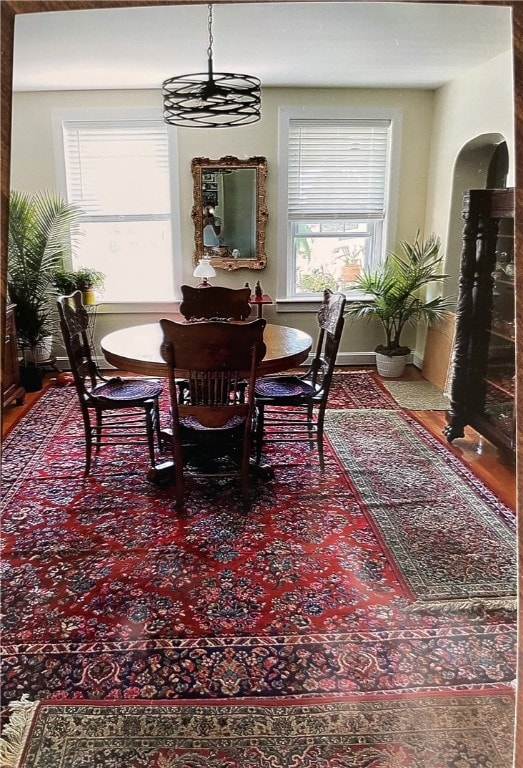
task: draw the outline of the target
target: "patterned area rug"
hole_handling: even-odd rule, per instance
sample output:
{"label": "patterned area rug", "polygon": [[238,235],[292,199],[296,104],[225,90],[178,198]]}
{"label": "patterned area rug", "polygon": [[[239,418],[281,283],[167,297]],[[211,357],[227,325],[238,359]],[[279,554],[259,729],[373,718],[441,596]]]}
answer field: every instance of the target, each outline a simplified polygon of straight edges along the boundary
{"label": "patterned area rug", "polygon": [[[516,673],[516,618],[503,601],[486,610],[482,603],[465,604],[450,613],[421,609],[413,614],[415,579],[401,571],[415,563],[416,551],[402,561],[388,539],[397,533],[381,530],[329,444],[325,474],[319,473],[316,453],[300,446],[290,450],[274,445],[266,456],[276,471],[273,481],[257,481],[253,506],[247,515],[242,511],[237,487],[224,481],[194,483],[184,515],[174,512],[170,488],[157,488],[146,482],[147,457],[141,447],[102,451],[88,480],[82,479],[83,437],[74,391],[55,389],[48,391],[10,433],[4,445],[2,494],[3,520],[3,608],[2,694],[6,703],[27,694],[31,700],[132,699],[159,700],[346,696],[364,697],[377,692],[390,695],[407,690],[448,696],[465,691],[476,693],[510,685]],[[441,446],[453,487],[473,488],[474,498],[487,504],[487,490],[467,472],[449,450]],[[463,525],[459,536],[469,538],[469,565],[475,572],[492,540],[488,525],[478,553],[479,524],[475,520],[472,537]],[[367,454],[373,454],[386,417],[398,412],[376,408],[366,426]],[[484,593],[493,597],[507,585],[494,566],[491,584],[487,575],[494,562],[488,550]],[[492,514],[510,529],[509,513],[492,499]],[[443,537],[452,508],[441,510],[440,542],[450,550]],[[448,598],[465,596],[451,573]],[[423,439],[414,421],[410,423],[413,445]],[[404,459],[406,441],[397,443],[396,457]],[[420,496],[420,483],[411,483],[412,500]],[[440,592],[445,580],[445,562],[441,562]],[[342,389],[355,380],[348,379],[337,392],[343,405]],[[454,545],[455,525],[448,525]],[[354,390],[349,403],[358,404]],[[355,445],[349,431],[347,445]]]}
{"label": "patterned area rug", "polygon": [[357,490],[371,521],[415,596],[421,600],[473,600],[477,598],[498,598],[517,594],[517,558],[514,514],[438,441],[417,422],[401,412],[360,410],[340,411],[327,412],[326,427],[328,436]]}
{"label": "patterned area rug", "polygon": [[384,383],[377,373],[366,371],[356,371],[348,373],[334,373],[329,396],[329,408],[336,409],[360,409],[364,408],[379,409],[397,409],[399,405],[389,391],[385,388]]}
{"label": "patterned area rug", "polygon": [[[16,753],[26,744],[21,768],[79,768],[99,766],[105,768],[214,768],[411,768],[476,767],[489,768],[511,768],[514,705],[510,695],[500,695],[439,697],[374,698],[364,701],[297,702],[289,701],[197,704],[191,702],[69,703],[42,704],[34,714],[32,705],[23,705],[16,711],[17,721],[3,747],[6,759],[2,766],[14,766]],[[33,717],[32,730],[27,728]]]}
{"label": "patterned area rug", "polygon": [[383,381],[385,387],[392,395],[398,405],[402,408],[413,410],[447,410],[450,406],[450,400],[435,385],[428,381]]}

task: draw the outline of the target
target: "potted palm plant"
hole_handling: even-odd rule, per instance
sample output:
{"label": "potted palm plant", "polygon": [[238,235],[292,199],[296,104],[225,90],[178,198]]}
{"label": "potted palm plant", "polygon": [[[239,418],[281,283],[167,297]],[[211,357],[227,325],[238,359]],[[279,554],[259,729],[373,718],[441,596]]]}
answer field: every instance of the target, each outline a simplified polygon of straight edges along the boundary
{"label": "potted palm plant", "polygon": [[347,303],[346,314],[353,318],[378,319],[385,333],[385,343],[375,347],[377,370],[383,377],[396,377],[402,374],[410,348],[402,343],[402,333],[408,324],[414,325],[423,320],[429,327],[451,308],[451,301],[440,295],[427,299],[426,286],[444,281],[448,276],[441,273],[443,257],[440,253],[440,239],[432,234],[426,239],[421,239],[419,231],[413,243],[401,241],[401,253],[390,252],[382,265],[373,271],[363,270],[350,288],[365,295]]}
{"label": "potted palm plant", "polygon": [[[15,306],[16,327],[23,356],[21,375],[24,387],[30,391],[41,387],[41,372],[38,365],[40,348],[52,333],[54,327],[53,282],[53,270],[62,265],[70,256],[79,232],[81,209],[64,201],[56,192],[44,190],[36,193],[11,191],[9,201],[8,255],[7,283],[9,299]],[[48,348],[44,354],[49,360],[50,352]]]}

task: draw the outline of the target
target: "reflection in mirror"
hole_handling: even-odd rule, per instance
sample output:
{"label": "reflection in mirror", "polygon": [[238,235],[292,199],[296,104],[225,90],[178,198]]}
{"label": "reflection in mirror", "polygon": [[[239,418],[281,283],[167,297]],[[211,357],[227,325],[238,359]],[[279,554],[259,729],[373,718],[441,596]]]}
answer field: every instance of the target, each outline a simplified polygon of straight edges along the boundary
{"label": "reflection in mirror", "polygon": [[267,259],[265,251],[265,228],[268,215],[265,202],[266,188],[267,160],[262,157],[253,157],[242,160],[231,156],[226,156],[216,160],[205,158],[193,158],[191,165],[193,180],[193,205],[192,214],[195,230],[195,243],[194,264],[204,257],[210,259],[213,267],[229,270],[244,268],[260,270],[266,266]]}

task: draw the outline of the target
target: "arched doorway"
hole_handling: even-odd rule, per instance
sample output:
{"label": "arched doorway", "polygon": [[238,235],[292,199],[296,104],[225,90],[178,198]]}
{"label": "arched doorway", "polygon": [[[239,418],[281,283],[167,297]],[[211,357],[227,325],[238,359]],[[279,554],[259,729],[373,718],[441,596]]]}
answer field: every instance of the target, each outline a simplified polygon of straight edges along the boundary
{"label": "arched doorway", "polygon": [[505,187],[509,165],[508,147],[504,137],[497,133],[479,135],[466,143],[458,154],[454,169],[451,198],[451,208],[447,241],[445,271],[450,276],[446,287],[450,296],[457,302],[463,223],[461,216],[463,192],[469,189],[498,188]]}
{"label": "arched doorway", "polygon": [[[449,275],[445,289],[455,308],[457,303],[462,244],[463,221],[461,217],[463,194],[466,189],[506,188],[509,165],[509,156],[507,144],[503,135],[496,133],[479,135],[465,144],[460,151],[456,159],[452,183],[449,225],[445,254],[445,273]],[[445,318],[427,332],[422,371],[423,376],[440,388],[446,391],[448,387],[448,372],[454,336],[455,314],[451,310]]]}

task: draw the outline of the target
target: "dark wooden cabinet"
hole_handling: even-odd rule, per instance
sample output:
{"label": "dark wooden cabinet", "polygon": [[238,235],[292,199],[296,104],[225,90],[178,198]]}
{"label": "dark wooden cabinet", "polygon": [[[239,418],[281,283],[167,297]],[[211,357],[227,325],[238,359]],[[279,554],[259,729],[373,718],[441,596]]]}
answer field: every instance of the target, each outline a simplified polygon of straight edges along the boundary
{"label": "dark wooden cabinet", "polygon": [[449,442],[464,435],[464,426],[470,425],[511,457],[515,457],[515,312],[514,289],[514,189],[509,189],[469,190],[464,194],[462,215],[464,222],[458,301],[456,313],[456,329],[451,368],[450,408],[447,414],[448,424],[444,431]]}
{"label": "dark wooden cabinet", "polygon": [[2,407],[14,401],[18,404],[23,404],[25,396],[25,391],[20,383],[19,374],[18,343],[15,319],[14,305],[8,305],[6,310],[5,327],[5,335],[2,353]]}

